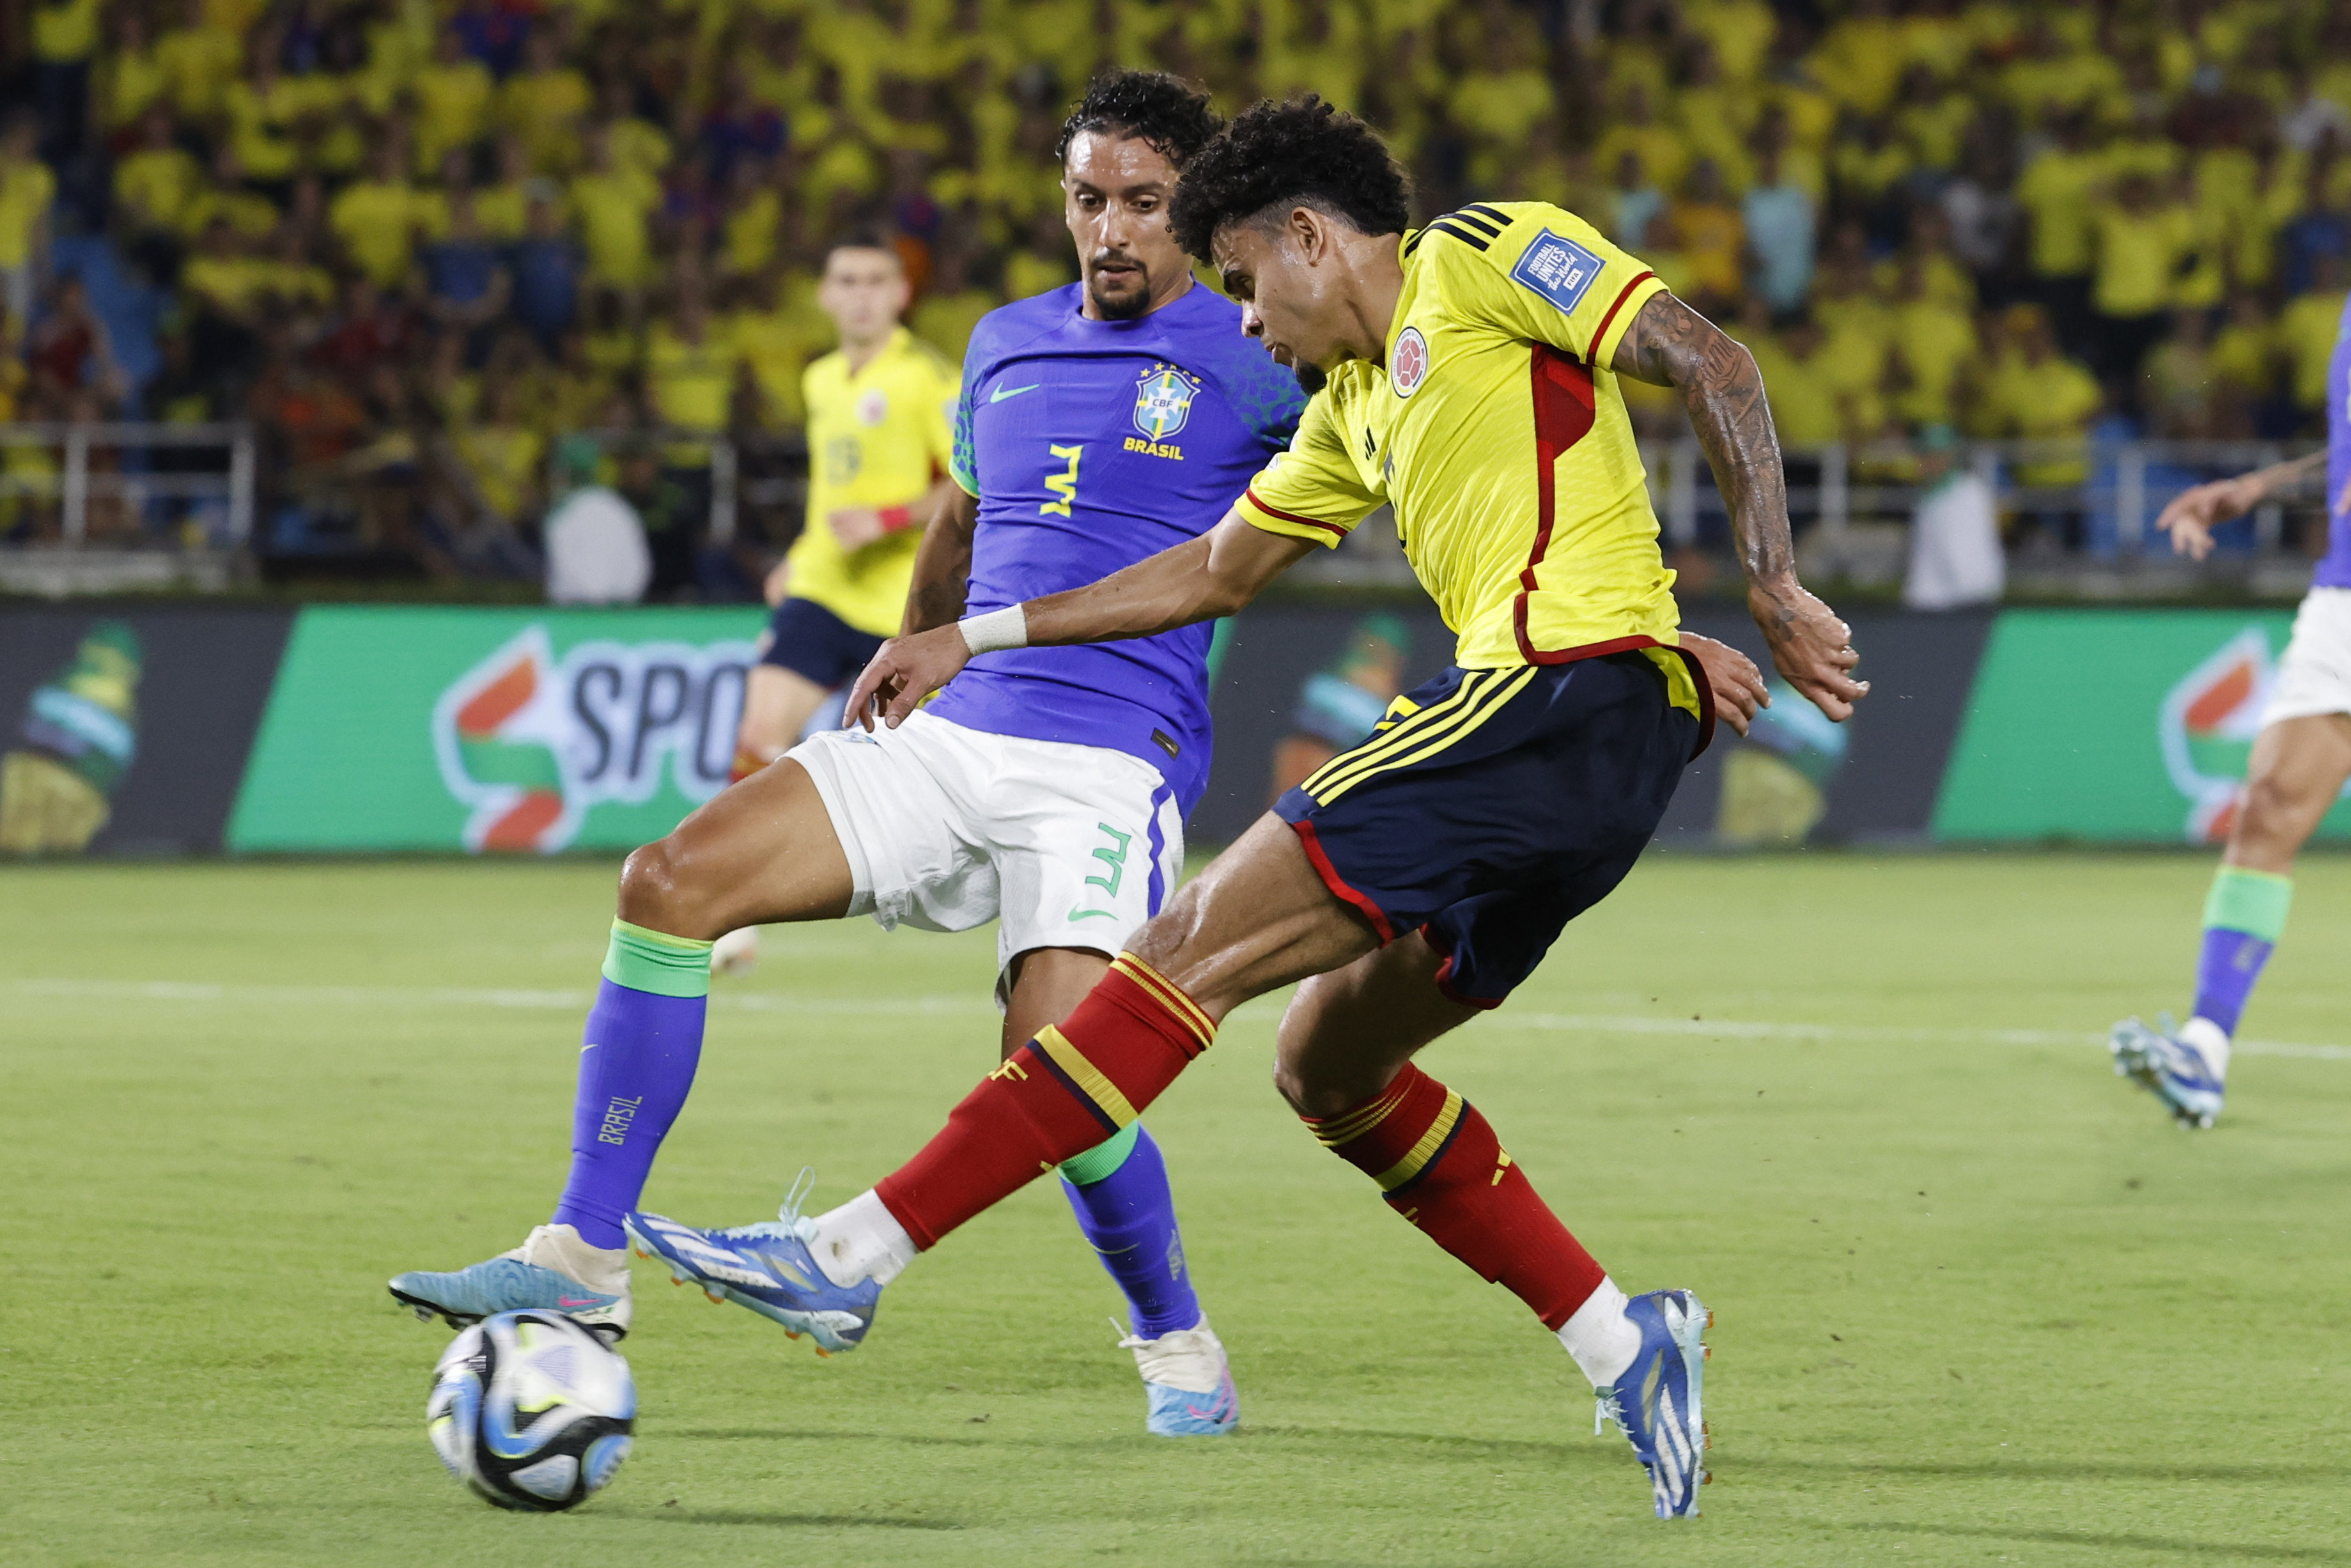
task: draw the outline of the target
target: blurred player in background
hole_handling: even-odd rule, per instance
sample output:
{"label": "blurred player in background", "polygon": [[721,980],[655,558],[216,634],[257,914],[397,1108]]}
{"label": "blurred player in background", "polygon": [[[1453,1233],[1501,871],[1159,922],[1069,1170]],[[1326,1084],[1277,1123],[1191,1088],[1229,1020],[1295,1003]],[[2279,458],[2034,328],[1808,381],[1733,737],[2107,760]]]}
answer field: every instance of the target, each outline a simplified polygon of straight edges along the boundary
{"label": "blurred player in background", "polygon": [[[820,733],[698,810],[670,837],[631,856],[580,1075],[570,1180],[552,1218],[514,1252],[452,1274],[406,1273],[391,1281],[396,1298],[459,1323],[520,1307],[554,1308],[622,1331],[631,1312],[622,1228],[674,1271],[838,1351],[861,1343],[872,1313],[801,1306],[808,1228],[791,1197],[778,1222],[704,1232],[633,1210],[660,1142],[684,1102],[700,1050],[712,938],[748,925],[872,914],[883,924],[960,931],[997,918],[1006,1057],[1078,1004],[1134,928],[1160,909],[1182,871],[1184,821],[1205,787],[1209,761],[1207,625],[1112,646],[1021,651],[982,661],[913,722],[878,737],[855,729]],[[1205,532],[1293,430],[1304,401],[1294,380],[1242,335],[1239,309],[1195,280],[1165,216],[1179,167],[1217,129],[1206,95],[1162,74],[1121,73],[1098,80],[1066,120],[1061,147],[1066,213],[1085,280],[990,312],[973,334],[956,419],[952,494],[923,538],[904,618],[912,632],[1090,581]],[[1193,1291],[1162,1156],[1132,1118],[1057,1163],[1081,1229],[1128,1299],[1134,1359],[1147,1388],[1149,1430],[1165,1436],[1228,1432],[1238,1410],[1226,1354]]]}
{"label": "blurred player in background", "polygon": [[[807,519],[801,534],[765,585],[775,612],[747,682],[733,771],[737,780],[765,767],[794,747],[830,696],[859,673],[884,638],[899,630],[923,529],[955,488],[946,473],[952,452],[951,421],[957,385],[956,368],[900,324],[911,294],[900,256],[883,235],[854,235],[836,243],[828,255],[815,298],[839,330],[839,348],[809,364],[803,381],[810,464]],[[713,951],[713,964],[723,971],[747,969],[756,958],[757,926],[728,934]]]}
{"label": "blurred player in background", "polygon": [[2233,1036],[2255,983],[2283,930],[2292,897],[2291,874],[2297,854],[2351,777],[2351,306],[2346,306],[2330,362],[2326,393],[2328,444],[2320,453],[2185,491],[2165,508],[2157,526],[2170,532],[2175,549],[2200,560],[2212,550],[2211,528],[2294,488],[2324,468],[2330,541],[2298,613],[2252,750],[2246,781],[2204,909],[2202,943],[2190,1019],[2178,1027],[2167,1014],[2152,1029],[2134,1016],[2115,1025],[2111,1043],[2116,1070],[2146,1086],[2185,1128],[2210,1127],[2221,1109]]}
{"label": "blurred player in background", "polygon": [[[1703,1466],[1701,1303],[1684,1289],[1626,1296],[1552,1214],[1475,1108],[1411,1062],[1419,1050],[1503,999],[1531,974],[1566,924],[1610,893],[1642,852],[1719,706],[1741,729],[1766,691],[1744,656],[1682,633],[1619,375],[1677,389],[1726,497],[1754,613],[1784,679],[1834,719],[1864,696],[1846,626],[1797,582],[1779,446],[1754,361],[1584,221],[1545,203],[1477,204],[1408,233],[1405,178],[1372,129],[1311,98],[1249,109],[1189,163],[1174,210],[1178,241],[1214,265],[1275,358],[1326,376],[1291,442],[1212,531],[1098,583],[889,642],[850,694],[850,712],[911,727],[916,702],[994,651],[1152,636],[1237,611],[1313,548],[1334,545],[1385,500],[1417,576],[1458,636],[1454,667],[1395,700],[1375,732],[1291,790],[1139,933],[1080,1008],[1024,1046],[965,1099],[933,1142],[877,1187],[815,1219],[791,1260],[814,1283],[802,1307],[871,1313],[882,1287],[950,1231],[1147,1108],[1246,999],[1303,980],[1280,1027],[1276,1083],[1318,1141],[1374,1179],[1393,1208],[1484,1279],[1507,1285],[1565,1345],[1649,1472],[1660,1517],[1693,1514]],[[1681,1212],[1701,1205],[1667,1149],[1618,1150]]]}

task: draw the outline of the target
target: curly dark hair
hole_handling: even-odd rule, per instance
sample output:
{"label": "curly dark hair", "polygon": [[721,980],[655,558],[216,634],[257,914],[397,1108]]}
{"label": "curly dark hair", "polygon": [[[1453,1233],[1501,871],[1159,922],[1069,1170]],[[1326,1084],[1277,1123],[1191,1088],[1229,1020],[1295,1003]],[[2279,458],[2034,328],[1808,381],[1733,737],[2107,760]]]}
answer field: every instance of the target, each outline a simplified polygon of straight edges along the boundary
{"label": "curly dark hair", "polygon": [[1170,205],[1170,220],[1177,244],[1206,263],[1215,233],[1229,224],[1246,222],[1277,205],[1306,204],[1339,216],[1365,235],[1401,233],[1409,223],[1409,181],[1376,132],[1365,122],[1310,93],[1284,103],[1262,101],[1241,112],[1188,163]]}
{"label": "curly dark hair", "polygon": [[1223,126],[1204,89],[1165,72],[1119,70],[1098,76],[1066,117],[1053,152],[1057,162],[1063,161],[1075,136],[1090,131],[1115,131],[1147,142],[1180,170]]}

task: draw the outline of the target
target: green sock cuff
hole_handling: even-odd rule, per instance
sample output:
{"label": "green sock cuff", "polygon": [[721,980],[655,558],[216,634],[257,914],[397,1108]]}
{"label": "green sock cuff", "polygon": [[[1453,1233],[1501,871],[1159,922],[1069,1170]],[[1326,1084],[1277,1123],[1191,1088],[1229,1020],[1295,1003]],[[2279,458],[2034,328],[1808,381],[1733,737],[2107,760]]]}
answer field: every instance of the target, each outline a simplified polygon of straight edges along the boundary
{"label": "green sock cuff", "polygon": [[703,998],[708,994],[711,941],[684,938],[654,931],[615,918],[601,974],[612,983],[635,990],[679,998]]}
{"label": "green sock cuff", "polygon": [[2291,877],[2222,864],[2215,875],[2204,907],[2203,925],[2241,932],[2274,945],[2281,938],[2292,900],[2293,883]]}
{"label": "green sock cuff", "polygon": [[1061,1174],[1075,1186],[1089,1186],[1107,1178],[1123,1164],[1133,1151],[1141,1130],[1140,1122],[1132,1122],[1107,1141],[1064,1162],[1059,1167]]}

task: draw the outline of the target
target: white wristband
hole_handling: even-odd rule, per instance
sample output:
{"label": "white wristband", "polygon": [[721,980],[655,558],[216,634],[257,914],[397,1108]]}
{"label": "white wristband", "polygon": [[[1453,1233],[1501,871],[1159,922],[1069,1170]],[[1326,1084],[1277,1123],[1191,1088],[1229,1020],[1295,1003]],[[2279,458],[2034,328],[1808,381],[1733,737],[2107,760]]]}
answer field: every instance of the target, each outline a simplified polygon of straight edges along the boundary
{"label": "white wristband", "polygon": [[1025,610],[1022,604],[1016,603],[1004,609],[960,620],[958,627],[973,656],[998,651],[1019,649],[1028,646]]}

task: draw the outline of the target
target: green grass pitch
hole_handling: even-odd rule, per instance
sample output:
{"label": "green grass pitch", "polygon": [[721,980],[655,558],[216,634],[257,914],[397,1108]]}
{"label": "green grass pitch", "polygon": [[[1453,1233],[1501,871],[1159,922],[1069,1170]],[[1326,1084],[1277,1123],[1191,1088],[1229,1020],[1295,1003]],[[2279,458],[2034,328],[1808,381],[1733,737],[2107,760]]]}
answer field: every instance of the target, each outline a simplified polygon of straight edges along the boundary
{"label": "green grass pitch", "polygon": [[[578,1032],[610,908],[611,868],[584,862],[29,867],[0,870],[0,1058],[9,1092],[0,1351],[0,1560],[14,1564],[866,1563],[1683,1564],[2351,1563],[2346,1183],[2351,1161],[2351,860],[2309,862],[2286,943],[2255,1003],[2221,1126],[2186,1135],[2111,1071],[2095,1039],[2116,1015],[2183,1002],[2207,857],[1853,857],[1653,860],[1568,936],[1520,998],[1424,1058],[1487,1112],[1539,1187],[1628,1289],[1690,1284],[1719,1311],[1708,1391],[1717,1445],[1703,1519],[1660,1524],[1621,1438],[1596,1439],[1570,1361],[1512,1300],[1444,1258],[1295,1125],[1267,1083],[1276,998],[1251,1005],[1150,1117],[1173,1167],[1197,1279],[1237,1364],[1246,1426],[1233,1439],[1171,1443],[1143,1435],[1141,1392],[1107,1319],[1118,1303],[1049,1182],[971,1225],[892,1289],[867,1346],[831,1362],[639,1265],[639,1448],[611,1489],[571,1516],[501,1516],[451,1484],[424,1440],[421,1406],[444,1332],[396,1311],[381,1284],[398,1268],[462,1266],[515,1243],[560,1184]],[[890,1169],[990,1063],[992,934],[885,936],[865,922],[772,933],[758,972],[719,989],[701,1084],[656,1169],[648,1206],[711,1223],[760,1218],[804,1162],[826,1207]]]}

